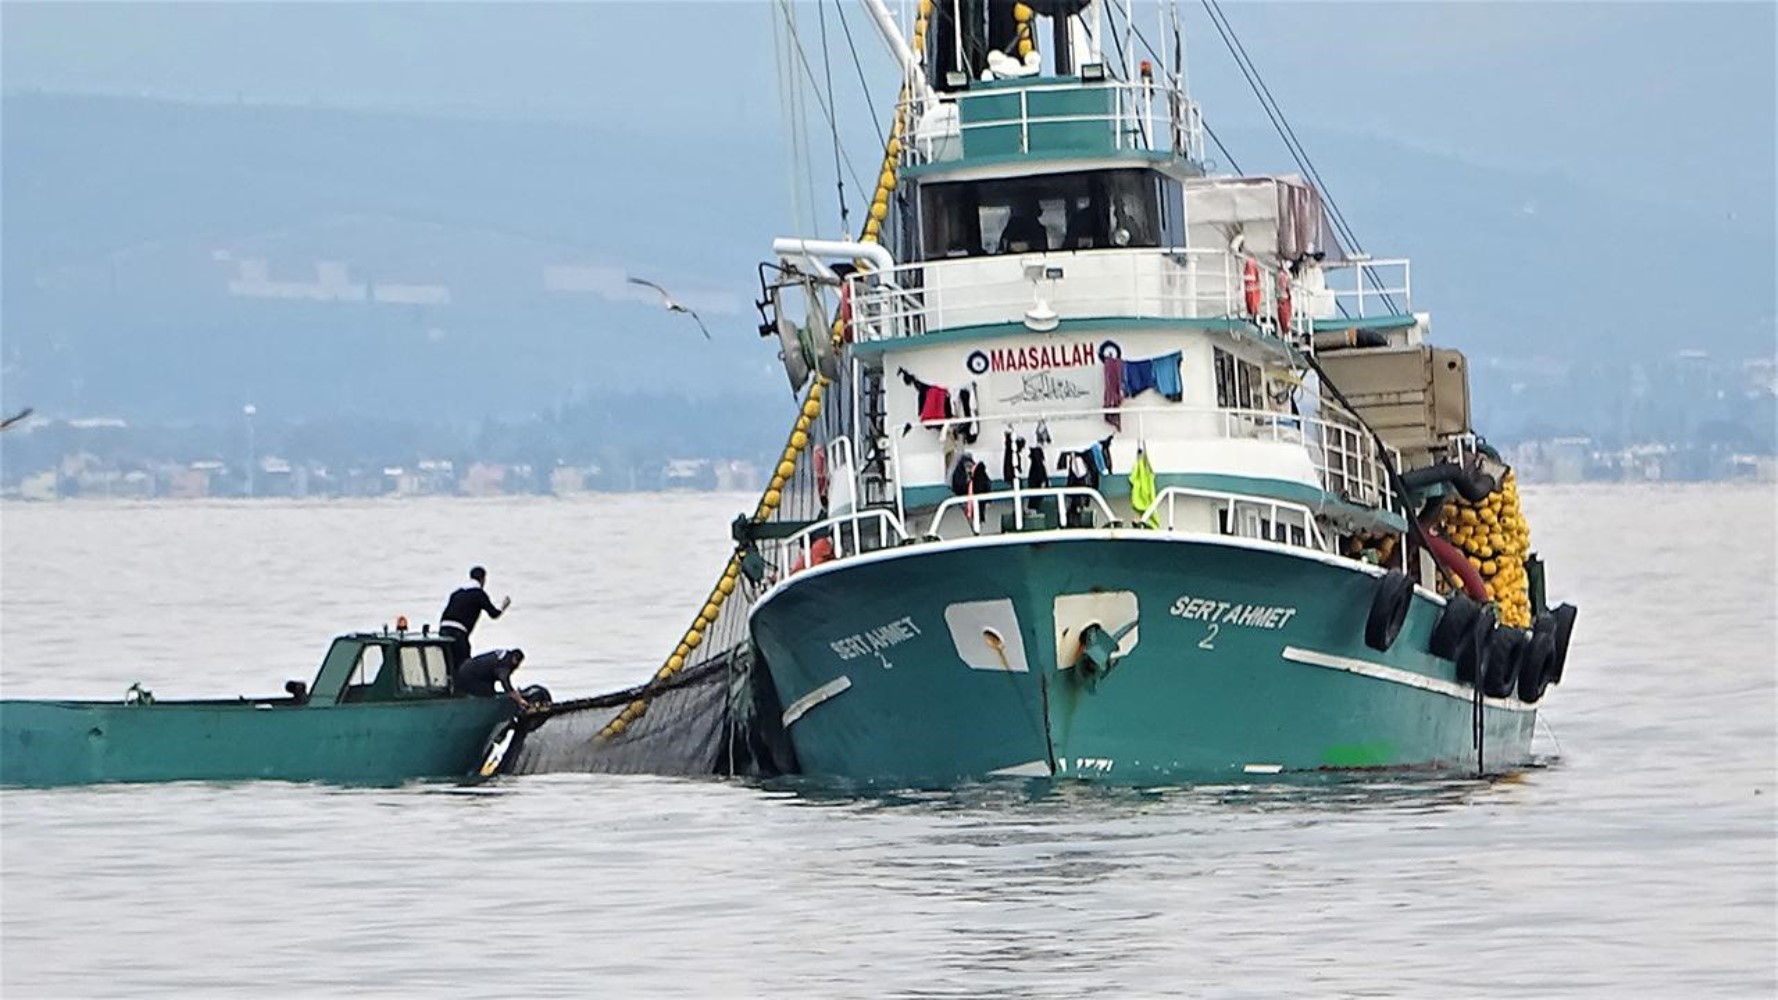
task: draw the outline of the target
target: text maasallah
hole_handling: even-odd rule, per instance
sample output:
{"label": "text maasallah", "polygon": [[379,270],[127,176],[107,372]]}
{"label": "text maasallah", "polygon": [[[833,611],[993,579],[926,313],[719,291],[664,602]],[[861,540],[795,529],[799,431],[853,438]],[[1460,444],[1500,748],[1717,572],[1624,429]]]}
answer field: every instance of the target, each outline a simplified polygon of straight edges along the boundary
{"label": "text maasallah", "polygon": [[1087,366],[1100,363],[1097,347],[1088,341],[1071,344],[1054,344],[1036,345],[1019,348],[993,349],[988,352],[991,372],[1018,372]]}

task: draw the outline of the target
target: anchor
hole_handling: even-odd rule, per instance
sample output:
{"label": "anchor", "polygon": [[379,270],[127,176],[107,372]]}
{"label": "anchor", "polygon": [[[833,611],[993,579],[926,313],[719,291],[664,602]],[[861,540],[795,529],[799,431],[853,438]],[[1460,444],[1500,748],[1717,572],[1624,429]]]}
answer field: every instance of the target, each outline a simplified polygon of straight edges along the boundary
{"label": "anchor", "polygon": [[1137,626],[1138,622],[1134,619],[1113,632],[1108,632],[1098,623],[1091,624],[1082,630],[1080,637],[1080,650],[1073,665],[1086,688],[1090,691],[1095,690],[1098,681],[1108,675],[1116,663],[1118,646],[1124,636]]}

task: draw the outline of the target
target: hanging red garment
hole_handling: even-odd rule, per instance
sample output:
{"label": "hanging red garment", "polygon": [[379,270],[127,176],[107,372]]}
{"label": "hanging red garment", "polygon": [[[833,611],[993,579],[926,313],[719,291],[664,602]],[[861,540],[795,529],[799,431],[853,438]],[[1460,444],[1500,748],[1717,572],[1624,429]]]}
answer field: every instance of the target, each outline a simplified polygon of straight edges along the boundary
{"label": "hanging red garment", "polygon": [[949,392],[942,387],[933,385],[921,385],[920,390],[920,418],[923,423],[941,423],[953,417]]}
{"label": "hanging red garment", "polygon": [[1102,406],[1108,411],[1105,415],[1105,421],[1116,429],[1121,430],[1121,413],[1117,412],[1120,408],[1124,397],[1123,386],[1123,363],[1121,357],[1111,357],[1104,360],[1104,386]]}

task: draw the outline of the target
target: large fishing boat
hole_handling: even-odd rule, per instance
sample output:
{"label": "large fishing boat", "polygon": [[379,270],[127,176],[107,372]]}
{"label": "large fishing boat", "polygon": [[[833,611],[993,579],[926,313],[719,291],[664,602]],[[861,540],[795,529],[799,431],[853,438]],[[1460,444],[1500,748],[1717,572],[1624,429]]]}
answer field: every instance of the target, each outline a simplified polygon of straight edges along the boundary
{"label": "large fishing boat", "polygon": [[[1176,11],[1158,49],[1140,33],[1129,5],[1096,0],[1010,3],[920,0],[900,25],[880,0],[864,0],[902,67],[900,98],[867,221],[857,242],[780,238],[762,272],[761,334],[776,341],[803,406],[759,508],[735,524],[735,555],[655,681],[658,690],[717,674],[725,681],[729,741],[709,741],[720,769],[740,766],[885,782],[949,781],[995,775],[1080,776],[1139,781],[1345,768],[1506,769],[1529,760],[1538,701],[1562,676],[1574,608],[1549,608],[1511,472],[1472,427],[1465,356],[1430,343],[1430,318],[1413,299],[1409,261],[1366,257],[1341,236],[1317,186],[1298,176],[1224,176],[1207,171],[1201,113],[1186,91]],[[597,765],[598,745],[622,743],[658,706],[645,690],[586,725],[543,724],[508,770]]]}

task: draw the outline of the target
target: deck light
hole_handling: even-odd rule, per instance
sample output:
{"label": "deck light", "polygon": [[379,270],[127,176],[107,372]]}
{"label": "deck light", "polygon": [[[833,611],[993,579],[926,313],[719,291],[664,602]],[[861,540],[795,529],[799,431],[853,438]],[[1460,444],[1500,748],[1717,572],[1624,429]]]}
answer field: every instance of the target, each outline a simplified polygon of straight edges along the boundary
{"label": "deck light", "polygon": [[1036,332],[1045,332],[1052,331],[1059,326],[1059,316],[1045,301],[1039,300],[1024,314],[1024,323],[1030,329]]}
{"label": "deck light", "polygon": [[1103,81],[1106,75],[1104,63],[1085,63],[1080,68],[1080,76],[1083,82],[1096,82]]}
{"label": "deck light", "polygon": [[396,629],[398,633],[402,633],[408,630],[408,620],[405,615],[397,616],[396,623]]}

